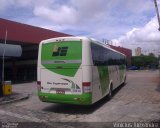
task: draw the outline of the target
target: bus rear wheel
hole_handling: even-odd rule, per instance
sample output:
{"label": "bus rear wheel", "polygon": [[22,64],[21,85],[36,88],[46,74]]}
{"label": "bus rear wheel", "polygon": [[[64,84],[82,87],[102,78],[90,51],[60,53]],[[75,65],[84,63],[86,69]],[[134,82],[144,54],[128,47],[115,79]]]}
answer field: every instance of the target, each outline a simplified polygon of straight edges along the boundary
{"label": "bus rear wheel", "polygon": [[124,80],[123,85],[127,84],[126,83],[126,78],[127,80],[126,74]]}

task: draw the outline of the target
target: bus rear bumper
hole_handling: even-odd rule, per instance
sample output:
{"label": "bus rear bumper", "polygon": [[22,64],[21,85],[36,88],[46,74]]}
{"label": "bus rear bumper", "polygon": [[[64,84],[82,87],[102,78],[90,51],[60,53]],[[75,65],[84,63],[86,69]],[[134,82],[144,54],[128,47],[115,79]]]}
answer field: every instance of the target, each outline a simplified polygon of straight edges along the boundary
{"label": "bus rear bumper", "polygon": [[92,95],[91,93],[87,93],[79,95],[71,94],[56,94],[46,93],[38,92],[39,99],[43,102],[59,103],[71,104],[84,105],[91,105],[92,103]]}

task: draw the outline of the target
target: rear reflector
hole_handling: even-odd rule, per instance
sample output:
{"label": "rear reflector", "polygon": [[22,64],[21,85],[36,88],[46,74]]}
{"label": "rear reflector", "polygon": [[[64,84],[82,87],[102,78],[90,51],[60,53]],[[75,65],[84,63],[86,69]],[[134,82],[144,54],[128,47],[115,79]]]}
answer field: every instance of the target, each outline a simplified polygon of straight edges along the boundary
{"label": "rear reflector", "polygon": [[41,85],[41,81],[37,81],[37,85]]}
{"label": "rear reflector", "polygon": [[90,86],[90,82],[83,82],[83,84],[81,85],[86,86]]}
{"label": "rear reflector", "polygon": [[91,83],[89,82],[83,82],[82,84],[83,88],[83,92],[86,93],[93,91],[91,89]]}

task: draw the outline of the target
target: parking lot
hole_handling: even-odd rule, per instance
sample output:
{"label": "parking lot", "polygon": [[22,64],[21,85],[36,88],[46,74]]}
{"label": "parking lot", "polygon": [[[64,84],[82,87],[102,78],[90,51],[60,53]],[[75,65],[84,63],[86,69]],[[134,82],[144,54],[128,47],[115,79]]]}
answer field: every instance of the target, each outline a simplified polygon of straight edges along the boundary
{"label": "parking lot", "polygon": [[50,103],[44,103],[39,100],[37,96],[36,82],[21,84],[13,85],[13,92],[29,93],[31,98],[21,101],[10,104],[2,105],[0,107],[0,121],[25,122],[116,122],[122,122],[145,121],[160,121],[160,75],[158,70],[151,71],[145,70],[143,71],[128,71],[127,76],[127,83],[116,90],[112,99],[109,102],[106,97],[102,100],[91,106],[83,106],[69,105]]}

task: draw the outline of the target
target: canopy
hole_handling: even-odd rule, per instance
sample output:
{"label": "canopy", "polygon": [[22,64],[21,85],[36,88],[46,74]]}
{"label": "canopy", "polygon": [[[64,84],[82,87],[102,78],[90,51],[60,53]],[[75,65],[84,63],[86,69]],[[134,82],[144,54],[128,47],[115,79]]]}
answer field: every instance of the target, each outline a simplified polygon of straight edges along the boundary
{"label": "canopy", "polygon": [[22,53],[22,49],[20,45],[5,44],[0,43],[0,57],[2,57],[3,55],[4,49],[5,51],[4,57],[5,56],[6,57],[20,57]]}

